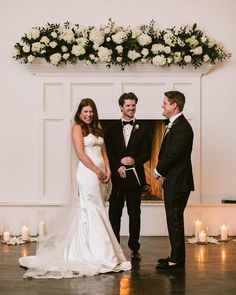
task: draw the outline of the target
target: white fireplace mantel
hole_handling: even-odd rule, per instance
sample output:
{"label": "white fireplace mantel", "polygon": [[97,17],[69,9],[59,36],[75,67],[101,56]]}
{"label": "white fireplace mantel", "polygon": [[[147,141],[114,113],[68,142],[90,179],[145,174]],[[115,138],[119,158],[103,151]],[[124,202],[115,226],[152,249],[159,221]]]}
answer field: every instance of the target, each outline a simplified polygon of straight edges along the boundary
{"label": "white fireplace mantel", "polygon": [[25,66],[33,75],[40,76],[80,76],[95,76],[99,75],[108,76],[112,75],[115,76],[128,76],[132,75],[139,76],[143,76],[144,74],[147,76],[154,76],[158,75],[165,76],[200,76],[208,73],[213,66],[213,65],[207,63],[200,67],[195,68],[191,65],[182,68],[176,65],[164,66],[160,66],[158,67],[151,64],[136,64],[128,66],[123,70],[118,66],[113,66],[113,65],[109,68],[104,64],[102,63],[94,65],[88,65],[83,62],[80,62],[76,64],[70,64],[64,65],[54,66],[48,63],[39,61],[32,64],[25,64]]}

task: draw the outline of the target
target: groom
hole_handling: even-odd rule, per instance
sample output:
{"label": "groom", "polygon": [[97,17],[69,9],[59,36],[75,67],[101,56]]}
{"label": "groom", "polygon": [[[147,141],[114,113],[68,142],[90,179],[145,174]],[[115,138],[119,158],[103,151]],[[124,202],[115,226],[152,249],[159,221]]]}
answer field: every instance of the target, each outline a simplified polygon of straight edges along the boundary
{"label": "groom", "polygon": [[159,271],[165,271],[183,269],[185,264],[185,247],[184,224],[184,212],[190,193],[194,188],[191,160],[191,156],[193,141],[193,130],[189,123],[182,113],[185,102],[185,95],[178,91],[170,91],[165,93],[162,107],[163,109],[163,114],[169,121],[164,136],[162,144],[160,149],[157,166],[154,172],[155,178],[159,179],[163,182],[164,196],[164,200],[169,238],[171,246],[171,252],[169,257],[159,259],[156,268]]}
{"label": "groom", "polygon": [[122,115],[121,119],[108,126],[104,136],[108,156],[111,168],[112,190],[109,201],[109,216],[112,227],[118,241],[120,241],[120,230],[122,211],[126,200],[127,209],[129,217],[129,238],[128,245],[132,252],[131,257],[134,260],[140,260],[141,256],[139,252],[140,247],[139,238],[140,234],[141,196],[141,187],[146,184],[145,175],[143,165],[150,157],[151,141],[149,131],[146,125],[137,121],[134,117],[136,110],[136,106],[138,99],[134,93],[123,93],[119,99],[119,104]]}

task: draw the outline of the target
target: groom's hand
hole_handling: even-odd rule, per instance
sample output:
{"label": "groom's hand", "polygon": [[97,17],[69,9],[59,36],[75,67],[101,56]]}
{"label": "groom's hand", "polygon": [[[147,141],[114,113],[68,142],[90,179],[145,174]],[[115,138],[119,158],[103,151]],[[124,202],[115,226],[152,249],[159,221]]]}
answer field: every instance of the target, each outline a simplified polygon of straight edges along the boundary
{"label": "groom's hand", "polygon": [[134,166],[135,161],[134,160],[132,157],[125,157],[121,159],[121,163],[124,165],[129,166]]}

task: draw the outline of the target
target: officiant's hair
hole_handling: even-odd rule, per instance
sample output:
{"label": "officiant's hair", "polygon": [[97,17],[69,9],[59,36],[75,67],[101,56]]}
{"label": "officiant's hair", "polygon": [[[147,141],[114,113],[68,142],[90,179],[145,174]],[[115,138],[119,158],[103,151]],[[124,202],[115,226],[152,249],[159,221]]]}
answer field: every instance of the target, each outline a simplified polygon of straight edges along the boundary
{"label": "officiant's hair", "polygon": [[168,99],[171,104],[174,103],[176,103],[180,111],[182,111],[184,107],[185,103],[185,98],[184,94],[178,91],[169,91],[164,93],[165,95]]}
{"label": "officiant's hair", "polygon": [[125,100],[132,99],[130,100],[135,100],[136,104],[138,102],[138,98],[137,97],[133,92],[128,92],[130,93],[123,93],[120,97],[118,101],[119,102],[119,106],[123,106],[125,102]]}
{"label": "officiant's hair", "polygon": [[97,136],[102,136],[103,134],[102,130],[100,126],[97,108],[95,102],[90,98],[86,98],[82,99],[75,114],[74,119],[75,123],[81,126],[83,133],[84,136],[86,136],[89,134],[89,130],[88,126],[84,121],[80,119],[80,115],[83,108],[90,105],[93,111],[93,119],[91,124],[90,125],[91,128],[94,135]]}

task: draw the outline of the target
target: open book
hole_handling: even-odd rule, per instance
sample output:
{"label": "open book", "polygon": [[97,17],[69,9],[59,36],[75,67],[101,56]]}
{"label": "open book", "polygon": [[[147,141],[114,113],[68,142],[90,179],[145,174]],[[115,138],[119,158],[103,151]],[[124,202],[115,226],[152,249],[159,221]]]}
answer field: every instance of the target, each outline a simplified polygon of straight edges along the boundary
{"label": "open book", "polygon": [[126,169],[126,178],[122,178],[121,181],[121,187],[122,189],[126,189],[133,188],[141,186],[141,185],[136,169],[133,167]]}

